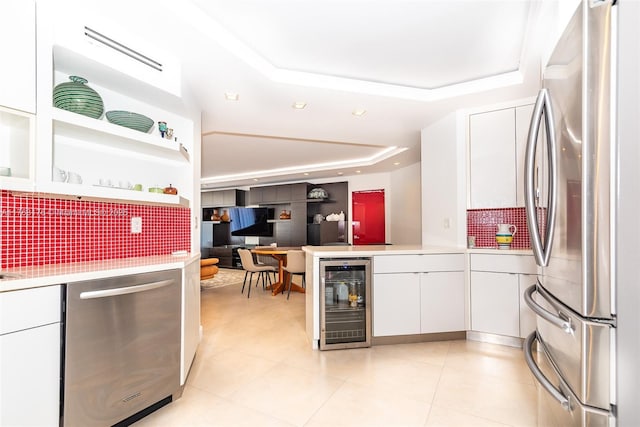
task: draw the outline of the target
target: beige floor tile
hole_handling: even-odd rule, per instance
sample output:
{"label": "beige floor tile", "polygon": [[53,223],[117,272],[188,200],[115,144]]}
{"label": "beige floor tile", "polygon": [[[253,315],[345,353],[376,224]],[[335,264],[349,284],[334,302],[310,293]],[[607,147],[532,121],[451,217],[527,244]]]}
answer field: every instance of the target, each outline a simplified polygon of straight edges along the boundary
{"label": "beige floor tile", "polygon": [[241,285],[201,291],[203,336],[182,397],[137,423],[143,427],[239,426],[464,426],[535,425],[537,394],[520,349],[467,341],[455,341],[377,346],[369,348],[328,351],[312,350],[305,333],[305,295],[292,293],[290,300],[253,287],[250,299],[240,293]]}
{"label": "beige floor tile", "polygon": [[503,427],[507,424],[498,423],[493,421],[478,417],[448,408],[439,407],[434,405],[431,408],[426,425],[426,427]]}
{"label": "beige floor tile", "polygon": [[306,425],[307,427],[325,426],[424,426],[429,410],[429,406],[423,402],[411,399],[389,392],[349,382],[345,382],[340,388],[320,409]]}
{"label": "beige floor tile", "polygon": [[207,391],[217,396],[226,397],[233,393],[244,385],[253,381],[266,372],[278,365],[276,362],[230,350],[228,350],[217,355],[198,361],[198,363],[193,365],[187,383],[196,388]]}
{"label": "beige floor tile", "polygon": [[235,426],[242,427],[267,426],[280,427],[292,427],[290,424],[246,407],[215,396],[207,392],[187,386],[184,391],[183,397],[153,413],[137,423],[135,427],[171,427],[224,426],[231,427]]}
{"label": "beige floor tile", "polygon": [[534,385],[485,375],[476,374],[450,367],[445,367],[433,401],[434,405],[463,412],[497,422],[515,426],[535,426],[537,417],[537,393]]}
{"label": "beige floor tile", "polygon": [[284,364],[280,364],[253,381],[246,384],[229,396],[229,399],[236,403],[245,405],[249,407],[295,425],[302,426],[330,397],[343,383],[343,381]]}

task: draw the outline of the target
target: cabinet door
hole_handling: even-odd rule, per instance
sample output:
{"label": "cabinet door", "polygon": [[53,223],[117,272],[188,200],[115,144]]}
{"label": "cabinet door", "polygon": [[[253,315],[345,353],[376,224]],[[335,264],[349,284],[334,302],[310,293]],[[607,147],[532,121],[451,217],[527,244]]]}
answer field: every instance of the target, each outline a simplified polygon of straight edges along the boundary
{"label": "cabinet door", "polygon": [[515,337],[520,337],[519,316],[519,303],[520,297],[519,292],[518,275],[510,273],[477,272],[471,271],[471,330]]}
{"label": "cabinet door", "polygon": [[226,190],[222,192],[222,198],[223,206],[236,206],[236,190],[232,189],[228,190]]}
{"label": "cabinet door", "polygon": [[213,200],[213,192],[202,192],[201,195],[201,206],[204,207],[214,207]]}
{"label": "cabinet door", "polygon": [[186,379],[197,349],[200,337],[200,263],[196,260],[183,269],[182,298],[183,302],[182,313],[182,334],[181,357],[181,371],[180,384],[184,385]]}
{"label": "cabinet door", "polygon": [[250,204],[254,205],[263,202],[263,188],[261,187],[257,187],[255,188],[250,188],[249,192],[249,196]]}
{"label": "cabinet door", "polygon": [[470,208],[488,208],[511,207],[516,206],[516,175],[515,130],[515,108],[470,115],[469,122],[470,182]]}
{"label": "cabinet door", "polygon": [[60,360],[60,323],[54,323],[47,325],[29,329],[0,336],[0,388],[1,392],[0,407],[0,426],[57,426],[59,418]]}
{"label": "cabinet door", "polygon": [[525,338],[536,329],[536,316],[532,310],[527,305],[524,299],[524,292],[527,288],[536,283],[538,276],[532,275],[518,274],[519,282],[519,296],[520,294],[519,307],[520,333],[520,338]]}
{"label": "cabinet door", "polygon": [[373,307],[372,311],[373,323],[373,336],[389,336],[413,334],[420,334],[420,275],[416,273],[398,273],[396,274],[374,274],[373,293]]}
{"label": "cabinet door", "polygon": [[286,184],[288,185],[282,185],[276,186],[276,201],[281,202],[290,202],[292,199],[292,185]]}
{"label": "cabinet door", "polygon": [[262,203],[263,202],[276,202],[277,200],[277,186],[266,186],[268,187],[263,187]]}
{"label": "cabinet door", "polygon": [[465,331],[465,315],[464,272],[430,272],[421,274],[420,287],[421,317],[421,333]]}
{"label": "cabinet door", "polygon": [[[525,155],[529,126],[534,106],[534,104],[522,106],[515,108],[516,144],[516,181],[517,185],[516,190],[516,206],[524,206],[524,169]],[[540,159],[542,153],[536,153]]]}
{"label": "cabinet door", "polygon": [[2,25],[0,25],[0,40],[4,40],[2,52],[4,58],[9,61],[4,63],[0,85],[0,105],[35,114],[36,92],[36,29],[35,2],[31,0],[3,0],[0,4],[0,16],[2,16]]}

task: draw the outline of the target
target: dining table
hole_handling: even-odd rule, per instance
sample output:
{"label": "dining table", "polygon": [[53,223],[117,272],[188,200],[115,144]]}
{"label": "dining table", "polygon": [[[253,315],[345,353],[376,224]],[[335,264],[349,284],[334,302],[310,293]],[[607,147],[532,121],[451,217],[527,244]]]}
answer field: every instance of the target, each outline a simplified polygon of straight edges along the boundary
{"label": "dining table", "polygon": [[[258,255],[269,255],[276,259],[278,263],[278,281],[266,287],[272,291],[272,295],[276,295],[279,293],[284,291],[287,278],[289,274],[283,269],[286,265],[287,251],[292,250],[300,250],[302,247],[280,247],[272,246],[268,247],[261,247],[252,249],[251,252]],[[305,289],[301,286],[292,282],[291,291],[305,293]]]}

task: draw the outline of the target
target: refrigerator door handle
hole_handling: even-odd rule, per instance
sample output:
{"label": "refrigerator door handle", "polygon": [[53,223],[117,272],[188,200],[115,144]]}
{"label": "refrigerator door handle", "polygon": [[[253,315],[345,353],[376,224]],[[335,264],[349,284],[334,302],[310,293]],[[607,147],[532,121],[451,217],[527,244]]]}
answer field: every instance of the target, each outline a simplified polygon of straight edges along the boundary
{"label": "refrigerator door handle", "polygon": [[[525,205],[528,229],[530,233],[534,256],[539,266],[547,266],[549,261],[554,234],[556,213],[557,187],[557,174],[556,143],[553,114],[548,90],[544,88],[539,92],[534,109],[529,129],[525,154],[525,174],[524,178],[525,186]],[[547,147],[547,160],[549,164],[549,180],[548,209],[546,219],[544,245],[537,221],[535,174],[535,156],[540,125],[544,116]]]}
{"label": "refrigerator door handle", "polygon": [[545,390],[555,399],[556,399],[565,410],[571,411],[571,406],[569,398],[560,390],[553,385],[546,377],[536,363],[533,357],[533,345],[536,340],[537,342],[537,334],[535,330],[526,338],[523,348],[525,360],[530,370],[536,379]]}
{"label": "refrigerator door handle", "polygon": [[[529,287],[525,290],[524,297],[526,303],[531,309],[536,314],[562,330],[566,333],[572,335],[574,331],[574,328],[572,324],[571,319],[564,316],[553,314],[555,313],[550,312],[541,306],[533,299],[532,294],[537,291],[537,285],[535,284]],[[539,294],[544,298],[544,294],[540,293]]]}

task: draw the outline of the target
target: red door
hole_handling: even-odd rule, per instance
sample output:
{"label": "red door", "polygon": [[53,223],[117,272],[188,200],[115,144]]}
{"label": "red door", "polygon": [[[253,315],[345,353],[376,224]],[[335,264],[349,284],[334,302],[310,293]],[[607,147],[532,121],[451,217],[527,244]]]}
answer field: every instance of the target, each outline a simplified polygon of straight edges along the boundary
{"label": "red door", "polygon": [[385,244],[385,217],[384,190],[352,191],[352,208],[353,218],[352,222],[353,230],[353,245],[380,244]]}

